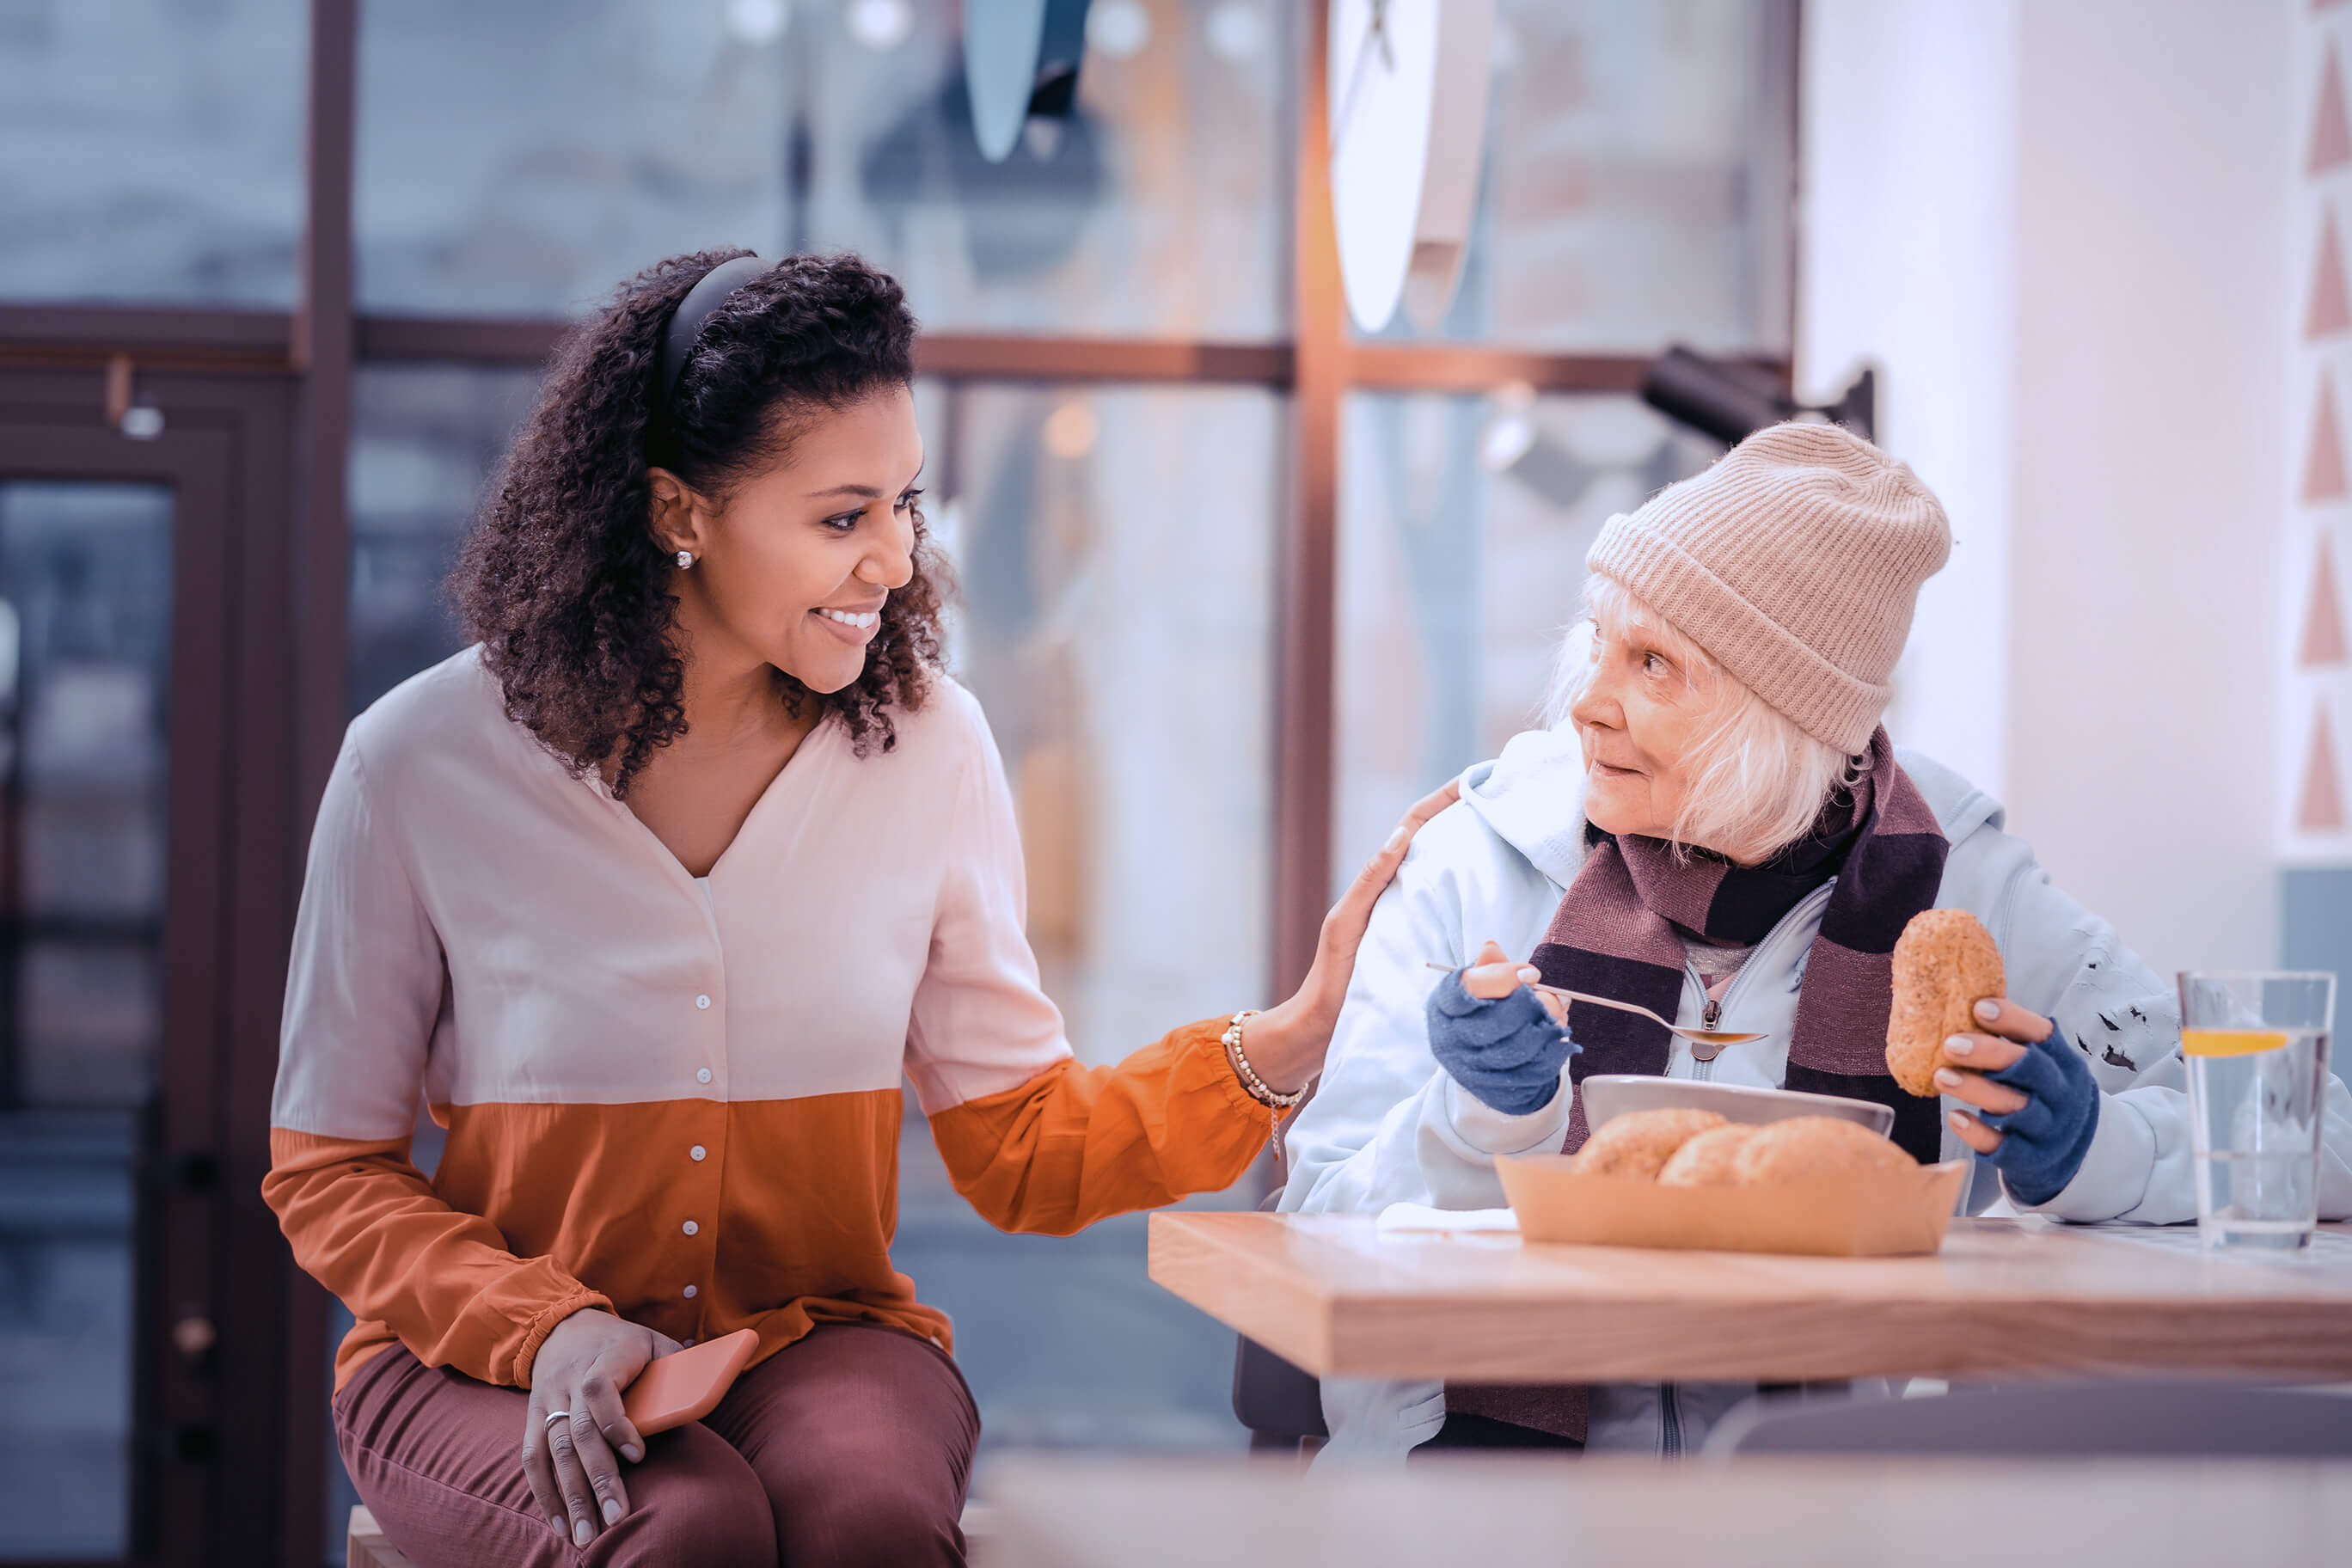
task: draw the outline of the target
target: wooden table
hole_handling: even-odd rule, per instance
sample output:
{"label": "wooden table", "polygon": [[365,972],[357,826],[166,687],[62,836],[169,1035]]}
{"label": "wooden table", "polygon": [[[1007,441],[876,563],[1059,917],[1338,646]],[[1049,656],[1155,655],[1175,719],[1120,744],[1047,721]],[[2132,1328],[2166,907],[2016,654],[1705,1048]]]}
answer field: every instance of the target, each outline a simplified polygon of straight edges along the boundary
{"label": "wooden table", "polygon": [[1150,1216],[1150,1277],[1181,1298],[1315,1374],[1535,1382],[1822,1379],[1884,1375],[1985,1379],[2075,1374],[2184,1373],[2316,1380],[2352,1378],[2352,1226],[2331,1223],[2305,1252],[2252,1260],[2207,1258],[2190,1227],[2068,1226],[2040,1219],[1956,1220],[1938,1256],[1855,1259],[1528,1244],[1511,1234],[1377,1232],[1371,1216],[1181,1212]]}
{"label": "wooden table", "polygon": [[1587,1457],[1574,1464],[1453,1459],[1301,1478],[1296,1467],[1019,1455],[983,1464],[976,1489],[992,1505],[988,1530],[972,1542],[979,1568],[1260,1568],[1336,1563],[1356,1568],[1639,1563],[1647,1568],[1813,1568],[1825,1563],[1869,1563],[1898,1568],[2077,1568],[2098,1563],[2163,1568],[2342,1563],[2352,1554],[2352,1465],[2313,1462],[1749,1460],[1704,1467]]}

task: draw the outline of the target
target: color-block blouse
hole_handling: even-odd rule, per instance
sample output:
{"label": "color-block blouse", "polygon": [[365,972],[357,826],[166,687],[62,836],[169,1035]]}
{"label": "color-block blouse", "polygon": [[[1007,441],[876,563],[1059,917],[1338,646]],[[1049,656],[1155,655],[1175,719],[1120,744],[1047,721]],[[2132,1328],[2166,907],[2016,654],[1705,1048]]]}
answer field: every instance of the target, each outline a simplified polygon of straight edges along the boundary
{"label": "color-block blouse", "polygon": [[[1222,1018],[1181,1028],[1112,1068],[1076,1065],[1024,935],[1024,870],[1004,772],[976,700],[942,677],[919,711],[897,713],[898,745],[858,758],[837,721],[819,725],[767,789],[702,888],[628,808],[594,780],[581,781],[505,712],[495,679],[469,649],[394,690],[352,724],[320,808],[293,943],[265,1193],[300,1262],[360,1320],[337,1356],[337,1383],[395,1339],[423,1360],[492,1383],[528,1385],[536,1347],[570,1311],[596,1305],[683,1341],[755,1327],[765,1357],[826,1321],[877,1320],[949,1343],[949,1324],[891,1265],[902,1073],[911,1079],[954,1184],[984,1216],[1006,1230],[1066,1233],[1098,1218],[1232,1184],[1267,1139],[1270,1114],[1241,1089],[1219,1044]],[[419,1097],[448,1135],[432,1179],[409,1160]]]}

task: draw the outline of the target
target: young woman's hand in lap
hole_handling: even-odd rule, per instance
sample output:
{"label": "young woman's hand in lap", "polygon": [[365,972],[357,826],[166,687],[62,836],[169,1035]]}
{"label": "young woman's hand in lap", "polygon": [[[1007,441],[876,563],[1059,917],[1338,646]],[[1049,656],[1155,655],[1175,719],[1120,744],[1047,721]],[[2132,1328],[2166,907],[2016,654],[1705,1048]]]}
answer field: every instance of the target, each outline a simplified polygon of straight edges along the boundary
{"label": "young woman's hand in lap", "polygon": [[584,1548],[604,1525],[617,1521],[627,1510],[627,1497],[616,1457],[636,1463],[644,1458],[644,1441],[624,1413],[621,1394],[652,1360],[680,1351],[678,1342],[600,1310],[585,1308],[566,1317],[551,1331],[533,1359],[523,1454],[524,1468],[538,1504],[551,1526]]}

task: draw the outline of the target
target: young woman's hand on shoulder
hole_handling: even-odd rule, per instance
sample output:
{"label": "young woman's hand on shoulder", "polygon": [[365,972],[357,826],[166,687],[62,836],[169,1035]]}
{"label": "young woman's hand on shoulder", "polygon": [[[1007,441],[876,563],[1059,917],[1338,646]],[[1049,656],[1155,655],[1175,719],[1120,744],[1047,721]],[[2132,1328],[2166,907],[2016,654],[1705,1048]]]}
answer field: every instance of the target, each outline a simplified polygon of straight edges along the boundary
{"label": "young woman's hand on shoulder", "polygon": [[1350,982],[1357,955],[1377,900],[1393,879],[1420,827],[1459,798],[1459,782],[1451,782],[1415,804],[1326,916],[1309,972],[1294,995],[1245,1023],[1243,1045],[1252,1067],[1270,1087],[1286,1093],[1301,1087],[1319,1071]]}

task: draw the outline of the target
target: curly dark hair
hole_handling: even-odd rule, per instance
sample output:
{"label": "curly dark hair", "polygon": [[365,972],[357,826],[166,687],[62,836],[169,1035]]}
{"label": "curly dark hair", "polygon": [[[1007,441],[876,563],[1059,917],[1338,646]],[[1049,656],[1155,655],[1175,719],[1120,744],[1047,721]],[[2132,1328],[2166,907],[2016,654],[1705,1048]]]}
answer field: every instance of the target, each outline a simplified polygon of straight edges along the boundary
{"label": "curly dark hair", "polygon": [[[784,458],[798,433],[793,413],[840,409],[888,386],[911,384],[914,322],[897,282],[852,256],[788,258],[739,287],[706,321],[684,366],[669,418],[655,406],[660,343],[673,310],[707,271],[747,251],[715,250],[668,258],[640,272],[561,344],[530,416],[510,448],[463,546],[449,584],[456,609],[503,689],[507,711],[584,777],[618,754],[616,794],[666,745],[686,731],[671,560],[651,530],[648,466],[665,467],[702,494],[723,498],[733,484]],[[860,678],[836,693],[816,694],[780,670],[779,697],[795,713],[812,700],[845,724],[857,754],[894,746],[893,709],[919,710],[940,663],[942,567],[928,548],[919,510],[914,577],[889,595]]]}

